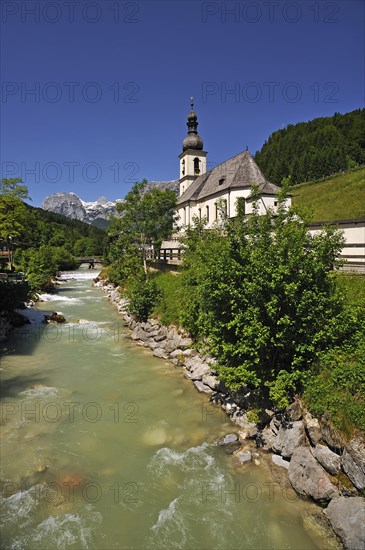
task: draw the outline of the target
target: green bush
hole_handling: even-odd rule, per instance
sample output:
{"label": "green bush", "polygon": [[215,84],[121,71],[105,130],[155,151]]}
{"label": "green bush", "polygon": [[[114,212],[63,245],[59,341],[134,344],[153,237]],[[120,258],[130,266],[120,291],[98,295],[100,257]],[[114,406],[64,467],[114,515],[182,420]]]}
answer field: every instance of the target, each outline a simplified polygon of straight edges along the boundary
{"label": "green bush", "polygon": [[147,321],[148,318],[160,296],[160,292],[154,280],[143,277],[144,278],[138,278],[129,284],[126,291],[126,295],[129,300],[129,310],[135,317],[139,321]]}
{"label": "green bush", "polygon": [[169,272],[155,274],[154,280],[160,292],[160,296],[153,310],[153,315],[158,316],[162,324],[167,325],[173,324],[178,326],[180,322],[181,297],[180,294],[181,278],[179,275],[175,275]]}
{"label": "green bush", "polygon": [[31,292],[29,285],[27,281],[20,282],[4,281],[0,281],[0,311],[11,311],[16,308],[21,306],[30,299]]}
{"label": "green bush", "polygon": [[304,398],[310,411],[316,416],[329,418],[335,426],[351,436],[355,428],[365,431],[365,344],[364,333],[354,343],[332,349],[323,354],[315,370],[308,380],[304,392]]}
{"label": "green bush", "polygon": [[110,265],[108,269],[108,277],[110,281],[114,284],[122,286],[127,286],[129,280],[133,280],[136,278],[143,278],[143,266],[141,262],[140,258],[135,252],[135,250],[131,250],[129,254],[126,252],[121,254],[119,258]]}
{"label": "green bush", "polygon": [[329,229],[316,236],[309,235],[306,223],[298,217],[293,209],[285,210],[285,189],[280,197],[277,215],[271,211],[260,216],[256,200],[252,216],[224,223],[214,229],[203,231],[200,223],[188,231],[182,279],[184,297],[181,301],[183,323],[196,338],[204,339],[218,362],[218,371],[223,382],[233,391],[245,386],[267,391],[272,399],[281,407],[288,405],[293,395],[301,390],[306,373],[322,351],[340,342],[352,332],[353,324],[351,317],[343,318],[343,299],[336,287],[333,271],[343,240],[339,232]]}

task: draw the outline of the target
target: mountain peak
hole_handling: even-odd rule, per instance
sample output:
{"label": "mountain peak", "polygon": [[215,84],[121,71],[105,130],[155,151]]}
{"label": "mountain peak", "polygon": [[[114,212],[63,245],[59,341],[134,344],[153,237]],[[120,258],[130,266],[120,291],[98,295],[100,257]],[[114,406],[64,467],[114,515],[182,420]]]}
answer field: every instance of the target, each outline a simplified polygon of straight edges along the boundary
{"label": "mountain peak", "polygon": [[[99,197],[95,202],[88,202],[84,201],[73,192],[58,192],[46,197],[40,207],[45,210],[64,215],[69,218],[79,220],[89,224],[101,226],[106,226],[111,216],[117,215],[116,202],[122,202],[122,199],[118,199],[114,202],[110,201],[104,196]],[[147,191],[157,188],[162,190],[169,189],[175,191],[178,195],[179,185],[179,179],[166,182],[149,182]]]}

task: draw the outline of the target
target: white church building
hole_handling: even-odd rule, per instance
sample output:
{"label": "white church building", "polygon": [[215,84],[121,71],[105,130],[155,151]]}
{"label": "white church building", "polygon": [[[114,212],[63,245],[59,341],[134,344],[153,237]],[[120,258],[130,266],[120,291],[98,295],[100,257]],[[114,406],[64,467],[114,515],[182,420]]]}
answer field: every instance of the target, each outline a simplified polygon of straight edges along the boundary
{"label": "white church building", "polygon": [[274,209],[277,205],[277,195],[280,188],[268,181],[247,150],[238,154],[207,171],[207,153],[203,148],[203,141],[198,132],[198,122],[192,99],[191,108],[187,118],[188,133],[183,142],[182,152],[179,156],[180,162],[180,193],[177,203],[179,217],[178,224],[181,229],[185,226],[191,224],[195,215],[201,219],[205,216],[208,229],[217,221],[222,207],[230,219],[237,215],[237,204],[240,199],[240,207],[247,214],[252,213],[252,203],[251,188],[253,184],[258,187],[260,197],[259,210],[263,215],[269,207]]}
{"label": "white church building", "polygon": [[[259,192],[259,212],[264,215],[269,208],[275,209],[278,203],[277,196],[281,188],[268,181],[247,150],[238,154],[207,171],[207,153],[204,149],[202,139],[198,133],[198,122],[192,99],[191,108],[187,118],[188,133],[183,141],[182,152],[179,156],[180,163],[179,196],[177,202],[179,232],[169,241],[164,241],[158,253],[157,259],[169,264],[178,265],[182,259],[182,248],[178,238],[184,231],[184,227],[192,223],[195,216],[201,219],[206,217],[208,229],[218,220],[223,207],[228,217],[233,218],[237,216],[237,206],[239,201],[241,211],[248,215],[252,213],[253,201],[251,190],[253,185],[257,187]],[[343,231],[345,243],[341,256],[346,262],[343,269],[365,273],[365,218],[359,219],[339,220],[331,222],[311,222],[309,229],[310,234],[314,234],[321,230],[327,225],[332,225]],[[287,206],[291,206],[291,197],[287,198]]]}

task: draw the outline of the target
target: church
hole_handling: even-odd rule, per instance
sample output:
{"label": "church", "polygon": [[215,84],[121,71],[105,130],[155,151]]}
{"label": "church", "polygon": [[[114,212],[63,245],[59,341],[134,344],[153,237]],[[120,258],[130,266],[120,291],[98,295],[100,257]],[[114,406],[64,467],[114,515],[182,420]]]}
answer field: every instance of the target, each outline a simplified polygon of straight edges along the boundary
{"label": "church", "polygon": [[[252,213],[252,199],[251,186],[254,185],[258,187],[260,197],[259,206],[259,213],[264,214],[269,207],[274,209],[277,205],[277,195],[280,188],[268,181],[247,150],[238,154],[207,171],[207,153],[204,149],[202,138],[198,135],[198,124],[197,115],[194,110],[193,98],[191,98],[191,110],[188,115],[187,120],[188,133],[183,141],[182,152],[179,156],[180,162],[180,192],[177,202],[178,216],[179,214],[178,224],[181,230],[185,226],[191,224],[195,216],[201,219],[206,217],[208,229],[217,221],[222,210],[230,218],[237,217],[237,206],[240,200],[240,209],[246,214]],[[288,207],[291,201],[288,197]]]}

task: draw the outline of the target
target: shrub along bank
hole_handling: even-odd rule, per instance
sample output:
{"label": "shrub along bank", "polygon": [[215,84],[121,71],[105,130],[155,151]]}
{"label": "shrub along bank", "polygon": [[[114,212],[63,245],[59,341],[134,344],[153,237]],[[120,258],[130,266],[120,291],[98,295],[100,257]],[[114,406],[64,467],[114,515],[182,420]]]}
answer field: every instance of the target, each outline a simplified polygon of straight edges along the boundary
{"label": "shrub along bank", "polygon": [[335,271],[343,240],[340,233],[330,228],[315,236],[308,234],[306,220],[299,218],[295,209],[285,209],[286,188],[279,198],[278,212],[259,216],[257,200],[253,216],[229,221],[222,215],[214,230],[205,230],[203,221],[199,220],[187,230],[182,274],[177,276],[167,273],[145,275],[142,265],[129,257],[128,263],[134,262],[133,268],[119,265],[120,279],[111,267],[111,280],[125,288],[130,310],[138,320],[144,321],[151,315],[158,316],[164,324],[173,323],[189,331],[198,348],[211,354],[216,359],[219,378],[232,391],[246,390],[284,410],[297,394],[303,395],[310,410],[331,420],[335,426],[350,436],[357,429],[365,430],[364,394],[365,386],[363,337],[365,333],[365,301],[352,287],[362,285],[359,279],[341,275]]}

